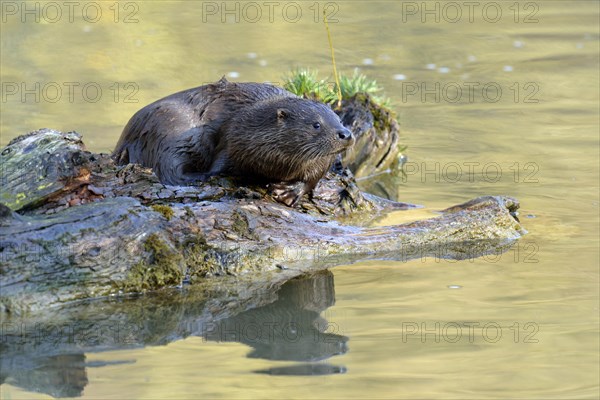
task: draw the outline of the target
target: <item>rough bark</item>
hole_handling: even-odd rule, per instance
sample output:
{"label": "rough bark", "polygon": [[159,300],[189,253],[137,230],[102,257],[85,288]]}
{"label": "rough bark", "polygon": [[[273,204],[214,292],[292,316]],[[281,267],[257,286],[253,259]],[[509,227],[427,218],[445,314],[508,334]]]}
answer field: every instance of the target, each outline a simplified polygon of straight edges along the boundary
{"label": "rough bark", "polygon": [[341,109],[338,113],[344,125],[351,129],[356,139],[356,144],[343,155],[343,164],[351,170],[356,177],[363,177],[388,171],[397,173],[402,164],[402,155],[399,151],[399,136],[400,128],[393,112],[379,105],[368,94],[360,93],[349,99],[343,101]]}
{"label": "rough bark", "polygon": [[319,184],[312,199],[305,198],[297,210],[273,202],[262,187],[245,187],[230,179],[218,178],[196,187],[173,187],[160,184],[150,170],[133,165],[117,168],[108,156],[87,152],[78,134],[43,130],[14,139],[2,152],[3,179],[0,212],[0,310],[18,315],[73,301],[125,293],[134,293],[200,282],[219,276],[260,276],[259,272],[287,271],[278,275],[288,278],[341,263],[369,257],[403,259],[431,254],[457,258],[471,257],[495,251],[521,236],[524,230],[513,216],[518,206],[516,200],[506,197],[483,197],[442,212],[439,217],[397,226],[371,228],[363,226],[385,210],[409,208],[410,204],[390,202],[360,193],[349,171],[342,174],[331,173]]}
{"label": "rough bark", "polygon": [[[136,165],[117,167],[107,155],[87,152],[79,135],[43,129],[15,139],[0,152],[0,322],[3,330],[0,342],[0,381],[59,397],[80,395],[87,383],[87,369],[104,365],[86,362],[85,352],[162,345],[190,336],[200,336],[205,340],[242,342],[253,349],[247,356],[298,363],[254,372],[283,375],[343,374],[345,366],[318,362],[348,351],[348,338],[338,333],[320,313],[335,303],[333,276],[327,268],[368,259],[408,260],[421,257],[468,258],[506,251],[525,231],[516,218],[519,202],[507,196],[484,196],[443,211],[435,218],[385,228],[367,226],[385,212],[415,207],[409,204],[389,201],[359,191],[350,170],[337,168],[322,180],[311,199],[305,198],[295,210],[271,201],[265,189],[222,177],[192,188],[161,185],[151,171]],[[398,167],[398,124],[389,113],[375,106],[366,95],[344,103],[340,116],[357,137],[357,146],[344,157],[353,172],[363,176]]]}

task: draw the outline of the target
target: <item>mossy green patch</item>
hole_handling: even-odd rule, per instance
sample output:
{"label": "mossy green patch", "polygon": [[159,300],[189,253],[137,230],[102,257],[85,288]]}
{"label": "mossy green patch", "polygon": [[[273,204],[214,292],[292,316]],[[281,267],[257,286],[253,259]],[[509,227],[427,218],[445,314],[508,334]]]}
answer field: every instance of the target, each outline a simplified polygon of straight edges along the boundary
{"label": "mossy green patch", "polygon": [[[284,88],[289,91],[299,96],[311,98],[330,104],[334,103],[339,99],[337,94],[338,90],[337,83],[329,83],[328,80],[318,79],[318,72],[313,70],[299,68],[294,70],[284,78]],[[389,98],[379,95],[382,89],[375,80],[369,78],[355,70],[352,75],[340,75],[339,85],[343,100],[347,100],[358,94],[369,94],[377,105],[389,109],[391,102]]]}
{"label": "mossy green patch", "polygon": [[151,234],[144,243],[144,250],[150,254],[148,262],[140,261],[132,267],[124,284],[124,290],[128,292],[140,292],[162,288],[166,286],[180,284],[183,277],[183,273],[180,267],[183,263],[183,255],[178,251],[168,246],[158,234]]}
{"label": "mossy green patch", "polygon": [[158,204],[156,204],[151,206],[152,209],[157,212],[161,213],[168,221],[174,216],[174,212],[172,208],[170,206],[166,205]]}
{"label": "mossy green patch", "polygon": [[232,216],[233,218],[232,231],[242,237],[254,240],[261,240],[256,234],[251,228],[248,220],[248,216],[244,213],[237,210]]}
{"label": "mossy green patch", "polygon": [[194,243],[188,243],[185,247],[185,255],[187,267],[187,275],[191,283],[195,283],[202,280],[203,277],[209,276],[222,275],[226,273],[222,262],[218,258],[217,254],[208,246],[200,240]]}
{"label": "mossy green patch", "polygon": [[238,248],[233,249],[217,248],[208,245],[203,237],[199,237],[194,240],[188,241],[182,246],[187,268],[187,277],[192,284],[202,282],[206,277],[211,276],[236,275],[241,272],[260,271],[265,265],[272,262],[272,254],[268,251],[264,254],[259,254],[251,248],[245,250]]}
{"label": "mossy green patch", "polygon": [[184,209],[186,217],[191,218],[193,218],[195,215],[193,211],[189,206],[185,206]]}
{"label": "mossy green patch", "polygon": [[[202,282],[206,276],[218,276],[230,274],[230,267],[235,270],[235,266],[239,264],[239,259],[232,259],[227,251],[215,249],[207,244],[205,238],[200,236],[193,240],[189,240],[182,246],[185,257],[187,268],[187,277],[191,283],[195,283]],[[251,270],[253,264],[249,263],[243,266]]]}
{"label": "mossy green patch", "polygon": [[331,96],[332,90],[325,80],[319,80],[317,76],[318,72],[313,70],[299,68],[294,70],[288,75],[284,77],[284,88],[298,96],[303,96],[316,99],[317,100],[322,100]]}

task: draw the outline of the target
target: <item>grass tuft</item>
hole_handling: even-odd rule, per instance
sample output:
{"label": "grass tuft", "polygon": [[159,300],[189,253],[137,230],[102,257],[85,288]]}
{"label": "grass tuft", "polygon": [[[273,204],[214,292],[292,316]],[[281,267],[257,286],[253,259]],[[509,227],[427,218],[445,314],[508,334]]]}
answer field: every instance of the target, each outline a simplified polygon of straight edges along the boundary
{"label": "grass tuft", "polygon": [[[330,83],[326,80],[318,79],[318,71],[307,69],[299,68],[292,71],[288,76],[284,77],[284,88],[289,91],[299,96],[315,99],[330,104],[334,104],[338,99],[337,93],[338,89],[336,83]],[[370,79],[356,69],[351,76],[345,75],[340,75],[340,86],[342,97],[345,100],[350,98],[359,93],[368,93],[377,104],[386,108],[390,108],[391,102],[389,98],[379,95],[382,89],[375,80]]]}

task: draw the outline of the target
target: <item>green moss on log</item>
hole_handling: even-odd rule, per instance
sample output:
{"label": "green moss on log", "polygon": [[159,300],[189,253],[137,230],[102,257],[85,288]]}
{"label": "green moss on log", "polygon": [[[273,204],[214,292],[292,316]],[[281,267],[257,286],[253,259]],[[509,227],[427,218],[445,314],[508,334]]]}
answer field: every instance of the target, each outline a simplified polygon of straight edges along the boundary
{"label": "green moss on log", "polygon": [[168,246],[161,238],[158,234],[151,234],[145,242],[144,247],[145,251],[151,254],[148,262],[140,261],[132,267],[127,278],[123,284],[124,291],[131,292],[142,292],[180,284],[183,279],[183,273],[181,269],[183,262],[183,257],[180,252]]}
{"label": "green moss on log", "polygon": [[[325,103],[332,104],[338,101],[337,94],[337,83],[329,84],[327,80],[318,79],[318,71],[305,68],[299,68],[294,70],[284,78],[284,88],[298,96],[308,97]],[[382,90],[375,80],[367,78],[364,74],[359,73],[356,68],[352,75],[340,74],[340,89],[342,96],[342,100],[347,100],[358,94],[369,94],[377,105],[388,110],[391,104],[391,100],[386,97],[378,95]]]}
{"label": "green moss on log", "polygon": [[151,206],[152,209],[157,212],[161,213],[167,220],[168,222],[174,216],[174,212],[172,208],[170,206],[161,204],[156,204]]}
{"label": "green moss on log", "polygon": [[248,220],[248,216],[239,210],[236,210],[233,216],[233,223],[231,227],[232,231],[241,237],[254,240],[260,240],[260,239],[253,230],[250,226],[250,224]]}
{"label": "green moss on log", "polygon": [[199,238],[198,240],[187,243],[184,247],[185,256],[187,267],[187,277],[191,283],[197,283],[202,281],[204,277],[223,275],[226,273],[222,262],[220,262],[215,252],[212,251],[203,238]]}

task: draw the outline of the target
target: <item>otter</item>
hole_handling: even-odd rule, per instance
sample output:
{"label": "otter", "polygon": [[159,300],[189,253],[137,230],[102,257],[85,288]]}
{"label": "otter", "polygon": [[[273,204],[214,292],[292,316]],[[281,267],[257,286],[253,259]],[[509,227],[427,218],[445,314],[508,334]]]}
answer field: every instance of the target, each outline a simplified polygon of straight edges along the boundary
{"label": "otter", "polygon": [[267,181],[274,199],[291,207],[295,206],[303,195],[311,192],[331,166],[337,155],[354,144],[354,137],[328,105],[312,100],[301,98],[279,87],[261,83],[232,83],[223,78],[217,82],[175,93],[146,106],[133,115],[125,127],[112,156],[119,165],[135,163],[152,168],[162,184],[177,185],[191,185],[215,175],[225,175]]}

